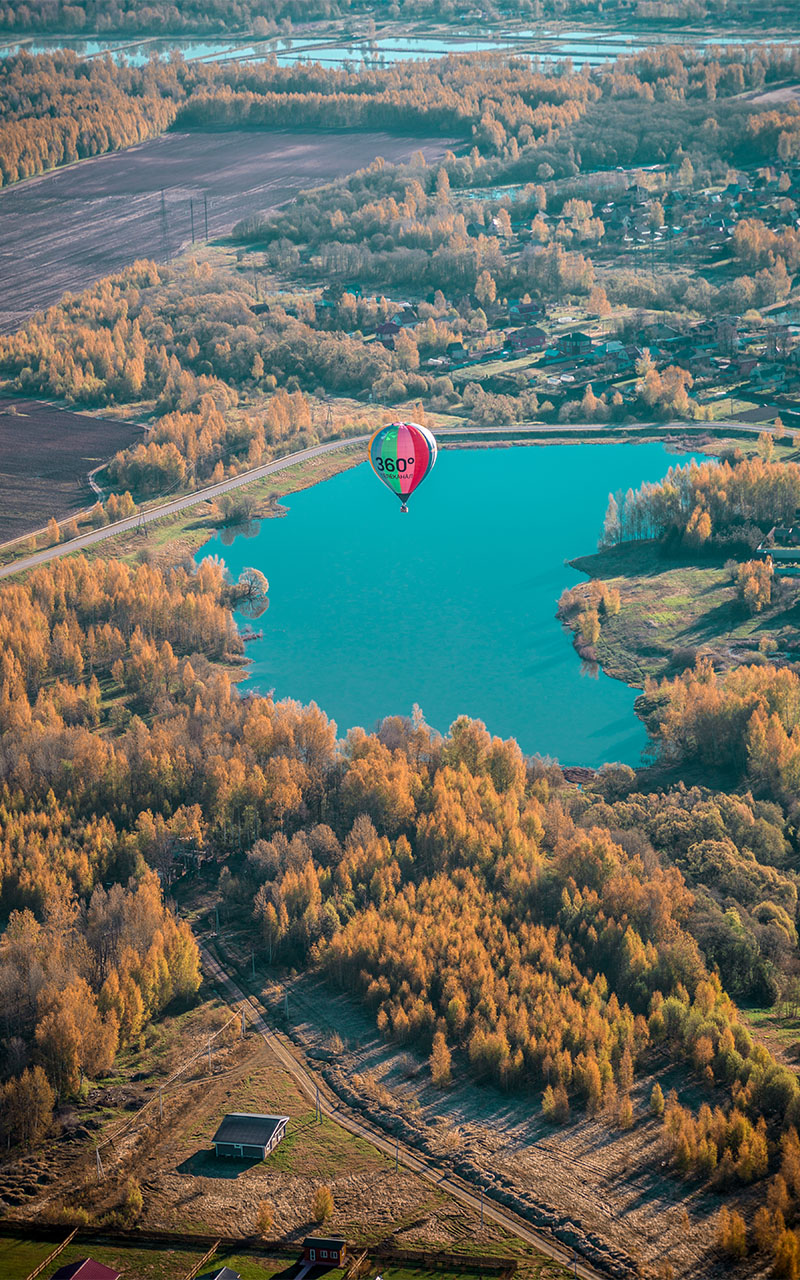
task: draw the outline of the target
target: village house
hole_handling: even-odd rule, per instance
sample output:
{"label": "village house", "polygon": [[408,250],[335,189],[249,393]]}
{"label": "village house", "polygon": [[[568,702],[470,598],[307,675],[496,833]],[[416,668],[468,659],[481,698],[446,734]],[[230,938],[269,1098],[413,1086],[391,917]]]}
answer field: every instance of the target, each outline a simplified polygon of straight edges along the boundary
{"label": "village house", "polygon": [[401,331],[401,326],[393,319],[387,320],[378,325],[376,329],[376,335],[381,341],[385,338],[395,338]]}
{"label": "village house", "polygon": [[538,350],[544,350],[547,344],[548,336],[545,331],[535,326],[526,326],[526,327],[507,333],[503,344],[506,349],[515,352],[522,352]]}
{"label": "village house", "polygon": [[120,1280],[121,1272],[99,1263],[90,1258],[86,1258],[79,1261],[62,1266],[52,1275],[51,1280]]}
{"label": "village house", "polygon": [[545,315],[545,309],[540,303],[531,301],[527,302],[520,301],[516,301],[509,304],[508,314],[510,320],[527,320],[543,318]]}
{"label": "village house", "polygon": [[401,303],[401,309],[393,318],[393,322],[400,327],[415,327],[419,322],[419,317],[417,307],[408,302]]}
{"label": "village house", "polygon": [[581,331],[577,330],[558,338],[558,347],[564,356],[578,358],[591,354],[593,347],[592,339]]}
{"label": "village house", "polygon": [[346,1241],[341,1237],[320,1237],[312,1236],[305,1238],[303,1252],[303,1261],[312,1264],[324,1264],[328,1266],[342,1266],[347,1252]]}
{"label": "village house", "polygon": [[223,1120],[212,1140],[217,1157],[222,1156],[243,1159],[263,1160],[280,1142],[285,1135],[288,1116],[246,1113],[229,1113]]}

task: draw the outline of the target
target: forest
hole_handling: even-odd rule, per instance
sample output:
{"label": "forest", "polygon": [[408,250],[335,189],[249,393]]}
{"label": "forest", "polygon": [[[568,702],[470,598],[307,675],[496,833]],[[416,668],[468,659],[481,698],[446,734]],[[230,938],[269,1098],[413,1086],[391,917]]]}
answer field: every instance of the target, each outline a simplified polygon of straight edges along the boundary
{"label": "forest", "polygon": [[[158,0],[144,9],[131,3],[98,4],[96,0],[74,0],[70,4],[41,0],[28,0],[23,4],[0,7],[0,27],[13,32],[49,31],[76,35],[103,32],[117,33],[250,32],[260,37],[289,32],[293,22],[349,18],[368,23],[376,18],[431,20],[440,25],[474,19],[475,8],[468,0],[406,0],[403,4],[388,2],[378,8],[365,0],[245,0],[223,3],[219,0],[175,0],[168,4]],[[648,23],[676,25],[678,33],[683,24],[723,17],[729,22],[763,23],[779,27],[793,16],[790,5],[738,0],[508,0],[489,0],[482,8],[483,20],[498,22],[509,19],[537,20],[559,18],[588,21],[635,22],[646,30]]]}
{"label": "forest", "polygon": [[579,790],[554,765],[524,759],[515,742],[493,738],[480,723],[461,717],[442,739],[418,716],[388,719],[372,734],[356,728],[337,744],[335,727],[317,707],[237,694],[223,665],[242,649],[229,610],[231,587],[219,562],[206,558],[196,572],[75,557],[39,569],[0,590],[0,837],[2,848],[0,903],[11,919],[0,950],[3,1009],[2,1065],[10,1141],[29,1143],[46,1129],[54,1104],[109,1068],[118,1045],[135,1041],[147,1019],[198,988],[197,954],[190,933],[163,908],[159,882],[180,874],[184,855],[201,851],[218,859],[223,900],[242,911],[272,964],[321,967],[332,982],[362,995],[384,1035],[428,1051],[437,1037],[439,1073],[457,1056],[479,1077],[536,1095],[555,1124],[584,1109],[623,1129],[634,1121],[631,1091],[640,1074],[674,1063],[693,1093],[700,1082],[709,1100],[698,1110],[654,1092],[651,1106],[664,1117],[664,1151],[679,1175],[708,1182],[727,1197],[751,1182],[763,1183],[763,1207],[747,1238],[776,1254],[794,1247],[800,1084],[749,1034],[720,979],[717,965],[737,995],[767,1001],[793,999],[796,906],[795,783],[770,768],[769,734],[785,733],[787,771],[800,699],[798,677],[766,668],[721,684],[714,705],[705,709],[710,672],[656,691],[667,707],[653,741],[668,763],[690,714],[718,738],[722,718],[732,747],[749,761],[739,796],[678,785],[647,794],[633,770],[610,766]]}
{"label": "forest", "polygon": [[604,528],[603,542],[606,546],[629,541],[659,539],[665,552],[676,552],[682,547],[691,551],[754,550],[777,524],[792,523],[800,503],[800,466],[794,462],[768,460],[774,447],[771,435],[766,432],[760,446],[766,456],[744,457],[740,449],[727,450],[719,461],[671,467],[662,481],[610,497]]}
{"label": "forest", "polygon": [[[543,164],[562,177],[621,164],[649,164],[673,157],[687,142],[695,156],[749,164],[779,148],[784,161],[797,153],[800,125],[792,108],[760,109],[738,95],[798,76],[800,49],[773,43],[745,51],[732,45],[709,54],[663,47],[625,56],[603,68],[575,70],[566,62],[545,70],[523,57],[503,58],[489,54],[461,55],[428,63],[410,62],[355,72],[306,63],[282,68],[273,62],[185,62],[178,56],[136,67],[107,58],[84,59],[67,50],[33,56],[25,52],[0,59],[0,181],[3,186],[68,162],[138,143],[171,128],[282,127],[288,110],[296,126],[332,128],[375,128],[442,136],[476,145],[480,153],[506,163],[506,181],[534,181]],[[658,102],[659,110],[642,114],[641,104]],[[710,116],[718,123],[713,132],[701,127]]]}

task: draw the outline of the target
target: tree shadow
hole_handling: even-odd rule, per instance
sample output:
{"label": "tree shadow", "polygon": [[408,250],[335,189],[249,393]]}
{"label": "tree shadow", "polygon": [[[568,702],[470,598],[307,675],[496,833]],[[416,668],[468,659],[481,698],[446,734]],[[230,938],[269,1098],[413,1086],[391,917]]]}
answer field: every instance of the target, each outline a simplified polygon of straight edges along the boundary
{"label": "tree shadow", "polygon": [[195,1177],[223,1179],[235,1179],[263,1161],[257,1159],[217,1157],[213,1150],[198,1150],[176,1167],[177,1172]]}
{"label": "tree shadow", "polygon": [[706,639],[725,638],[743,621],[744,615],[735,601],[726,600],[710,609],[703,615],[676,632],[676,636],[683,637],[694,636],[697,640]]}

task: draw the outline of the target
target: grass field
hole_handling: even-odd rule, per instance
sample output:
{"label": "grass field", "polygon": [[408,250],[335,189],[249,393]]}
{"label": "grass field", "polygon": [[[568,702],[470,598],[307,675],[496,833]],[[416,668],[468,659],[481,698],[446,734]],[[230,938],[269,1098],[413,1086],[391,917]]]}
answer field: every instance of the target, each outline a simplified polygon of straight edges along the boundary
{"label": "grass field", "polygon": [[[100,1263],[120,1271],[125,1280],[180,1280],[204,1255],[199,1249],[163,1249],[137,1248],[125,1244],[115,1245],[81,1243],[68,1246],[53,1264],[53,1270],[89,1256]],[[28,1274],[47,1257],[55,1246],[41,1241],[11,1239],[0,1235],[0,1274],[4,1280],[25,1280]],[[220,1250],[203,1270],[204,1274],[224,1265],[239,1273],[241,1280],[263,1280],[297,1268],[291,1259],[259,1257]],[[51,1273],[49,1268],[44,1273],[45,1278]]]}
{"label": "grass field", "polygon": [[[92,1132],[77,1148],[51,1143],[22,1161],[4,1166],[0,1192],[18,1215],[56,1222],[62,1209],[85,1209],[92,1224],[102,1224],[105,1215],[116,1210],[129,1177],[139,1180],[145,1204],[138,1225],[144,1230],[251,1235],[255,1228],[259,1205],[265,1198],[272,1205],[276,1237],[300,1240],[315,1227],[313,1200],[321,1184],[331,1187],[335,1212],[325,1228],[365,1245],[376,1245],[402,1232],[402,1247],[528,1256],[527,1246],[489,1223],[481,1230],[475,1214],[414,1174],[400,1169],[369,1143],[327,1118],[316,1123],[311,1103],[260,1036],[251,1033],[242,1041],[236,1022],[217,1040],[210,1066],[203,1047],[230,1014],[210,991],[204,1003],[153,1028],[143,1049],[119,1055],[113,1076],[98,1082],[84,1102],[76,1104],[77,1119]],[[211,1140],[223,1116],[231,1110],[289,1115],[288,1135],[265,1162],[217,1159]],[[0,1278],[26,1275],[49,1250],[6,1240],[0,1247]],[[163,1120],[157,1106],[135,1119],[133,1109],[156,1097],[161,1082],[200,1050],[201,1056],[176,1083],[163,1091]],[[143,1264],[125,1273],[160,1280],[159,1260],[148,1252]],[[115,1146],[103,1146],[104,1180],[97,1182],[93,1144],[113,1135]],[[264,1260],[256,1258],[250,1267],[254,1277],[265,1273]],[[46,1167],[47,1181],[36,1177]]]}
{"label": "grass field", "polygon": [[[169,1249],[136,1247],[125,1244],[116,1245],[84,1243],[68,1246],[53,1264],[53,1269],[88,1256],[105,1265],[121,1271],[124,1280],[181,1280],[203,1255],[196,1249]],[[292,1277],[298,1270],[297,1261],[287,1257],[258,1256],[244,1252],[234,1252],[221,1248],[203,1268],[202,1275],[213,1273],[216,1268],[227,1266],[244,1280],[268,1280],[279,1276]],[[41,1241],[14,1239],[0,1235],[0,1274],[4,1280],[24,1280],[35,1267],[46,1258],[55,1246]],[[440,1268],[432,1269],[404,1264],[387,1264],[375,1261],[366,1275],[374,1278],[378,1273],[386,1280],[464,1280],[464,1276],[474,1274]],[[539,1256],[521,1261],[520,1272],[528,1280],[557,1280],[568,1275],[564,1268]],[[327,1280],[341,1280],[343,1272],[338,1269],[315,1273]]]}
{"label": "grass field", "polygon": [[752,616],[740,604],[729,573],[719,561],[690,563],[660,559],[658,546],[652,542],[626,543],[571,562],[577,570],[620,590],[621,602],[620,614],[604,619],[595,651],[606,673],[639,687],[649,675],[659,677],[682,669],[687,650],[720,654],[725,661],[740,661],[756,654],[762,638],[775,638],[779,647],[793,643],[797,621],[797,588],[787,583],[779,589],[785,593],[775,606]]}

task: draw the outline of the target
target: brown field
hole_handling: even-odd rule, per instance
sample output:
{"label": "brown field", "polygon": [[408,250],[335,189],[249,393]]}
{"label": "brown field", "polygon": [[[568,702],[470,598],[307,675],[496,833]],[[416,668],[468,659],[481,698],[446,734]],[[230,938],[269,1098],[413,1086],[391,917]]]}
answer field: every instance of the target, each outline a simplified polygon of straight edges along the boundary
{"label": "brown field", "polygon": [[0,542],[20,536],[42,527],[53,514],[60,520],[94,503],[95,498],[88,480],[88,473],[120,449],[128,446],[140,432],[140,428],[129,422],[86,416],[40,402],[18,398],[0,401]]}
{"label": "brown field", "polygon": [[[675,1280],[696,1280],[721,1274],[714,1244],[719,1196],[669,1173],[659,1141],[659,1123],[649,1116],[647,1099],[657,1077],[666,1095],[673,1086],[679,1087],[682,1101],[695,1106],[718,1099],[687,1083],[684,1074],[672,1068],[639,1079],[633,1092],[635,1123],[625,1132],[604,1117],[589,1118],[579,1110],[562,1129],[545,1124],[540,1109],[540,1094],[507,1094],[474,1080],[454,1056],[452,1087],[444,1091],[433,1088],[426,1062],[410,1048],[382,1040],[369,1014],[346,995],[337,993],[312,974],[296,977],[289,985],[291,1035],[313,1059],[328,1060],[324,1076],[357,1108],[360,1096],[366,1114],[393,1129],[402,1118],[405,1140],[446,1158],[448,1165],[474,1182],[481,1180],[513,1198],[510,1203],[534,1225],[550,1230],[563,1243],[571,1243],[601,1270],[616,1265],[634,1274],[654,1275],[663,1259],[669,1260]],[[279,1012],[285,987],[264,984],[264,1004]],[[757,1194],[744,1188],[738,1207],[752,1210]]]}
{"label": "brown field", "polygon": [[191,206],[193,200],[196,238],[205,240],[204,199],[208,201],[209,236],[223,234],[240,218],[284,203],[303,189],[364,167],[379,155],[392,162],[407,159],[419,148],[428,156],[442,155],[447,144],[375,132],[228,131],[209,133],[172,133],[124,151],[98,157],[13,186],[0,193],[0,271],[3,277],[0,332],[18,327],[30,313],[56,302],[65,291],[76,291],[142,257],[164,261],[191,243]]}
{"label": "brown field", "polygon": [[[231,1012],[211,995],[202,1005],[149,1029],[145,1051],[122,1053],[113,1076],[92,1088],[87,1099],[62,1115],[67,1134],[22,1156],[0,1156],[0,1216],[12,1220],[58,1222],[64,1209],[86,1208],[96,1224],[119,1205],[128,1178],[134,1176],[141,1186],[145,1203],[138,1229],[217,1233],[223,1236],[249,1236],[255,1229],[259,1203],[269,1199],[275,1213],[272,1240],[301,1241],[315,1226],[312,1200],[321,1183],[331,1187],[335,1209],[325,1228],[367,1246],[389,1241],[401,1248],[429,1248],[517,1257],[523,1279],[563,1273],[525,1244],[488,1221],[482,1228],[476,1214],[402,1167],[396,1173],[392,1161],[330,1119],[315,1121],[314,1109],[262,1037],[253,1032],[240,1039],[238,1019],[218,1041],[210,1064],[203,1050],[208,1035],[225,1024]],[[290,1116],[286,1137],[265,1162],[216,1159],[210,1139],[227,1111],[262,1111]],[[202,1053],[179,1080],[164,1089],[162,1118],[156,1105],[139,1121],[133,1109],[158,1096],[159,1084],[198,1050]],[[26,1251],[0,1235],[0,1275],[7,1276],[3,1263]],[[104,1178],[97,1178],[95,1145],[111,1135],[115,1144],[101,1146]],[[144,1280],[143,1272],[125,1271]]]}

